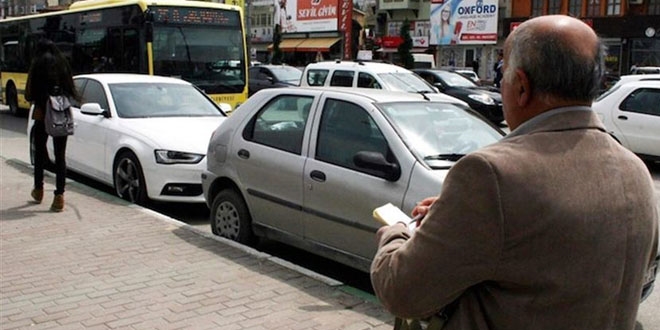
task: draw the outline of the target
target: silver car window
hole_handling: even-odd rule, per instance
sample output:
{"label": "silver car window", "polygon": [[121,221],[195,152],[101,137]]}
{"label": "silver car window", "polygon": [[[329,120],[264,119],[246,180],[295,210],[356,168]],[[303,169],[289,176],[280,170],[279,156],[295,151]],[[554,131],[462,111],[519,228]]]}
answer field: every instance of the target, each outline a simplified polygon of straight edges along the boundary
{"label": "silver car window", "polygon": [[297,154],[301,154],[304,130],[310,111],[313,100],[312,97],[296,95],[282,95],[272,100],[263,107],[255,116],[252,120],[251,125],[248,125],[243,135],[247,140]]}
{"label": "silver car window", "polygon": [[355,170],[364,171],[354,164],[354,157],[358,151],[372,151],[382,153],[385,157],[389,149],[385,138],[369,114],[359,106],[352,103],[340,100],[328,99],[325,103],[319,129],[315,159]]}

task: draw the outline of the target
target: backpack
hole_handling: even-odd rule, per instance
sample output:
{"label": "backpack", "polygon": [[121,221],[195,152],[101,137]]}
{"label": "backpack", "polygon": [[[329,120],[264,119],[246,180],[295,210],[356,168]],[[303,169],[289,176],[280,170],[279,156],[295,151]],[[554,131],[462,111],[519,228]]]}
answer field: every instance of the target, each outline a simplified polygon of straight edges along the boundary
{"label": "backpack", "polygon": [[60,95],[55,96],[49,96],[46,104],[45,119],[45,129],[47,134],[54,137],[58,137],[70,135],[73,135],[74,131],[74,125],[70,101],[66,96]]}

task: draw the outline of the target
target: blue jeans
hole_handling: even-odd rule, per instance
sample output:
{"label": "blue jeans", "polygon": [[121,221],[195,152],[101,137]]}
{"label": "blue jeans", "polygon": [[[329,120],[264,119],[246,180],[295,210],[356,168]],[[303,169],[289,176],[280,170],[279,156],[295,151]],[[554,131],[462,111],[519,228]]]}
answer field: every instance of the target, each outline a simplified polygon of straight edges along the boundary
{"label": "blue jeans", "polygon": [[[47,155],[46,143],[47,143],[48,136],[45,131],[44,120],[35,120],[33,129],[34,139],[34,188],[39,189],[43,189],[44,168]],[[55,194],[63,194],[65,189],[66,171],[65,153],[67,141],[67,135],[62,137],[53,137],[53,142],[55,154],[55,163],[56,187]]]}

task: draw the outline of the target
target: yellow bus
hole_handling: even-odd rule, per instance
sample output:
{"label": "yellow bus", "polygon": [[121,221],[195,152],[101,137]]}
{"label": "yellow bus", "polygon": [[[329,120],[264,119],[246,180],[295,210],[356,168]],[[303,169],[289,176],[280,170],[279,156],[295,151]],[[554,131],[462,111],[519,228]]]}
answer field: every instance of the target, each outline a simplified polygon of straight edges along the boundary
{"label": "yellow bus", "polygon": [[245,31],[242,8],[230,5],[197,1],[172,0],[87,0],[74,3],[64,10],[0,20],[0,77],[4,102],[14,114],[30,106],[24,97],[27,74],[35,46],[40,38],[47,38],[53,41],[69,60],[74,74],[101,72],[137,73],[177,77],[192,83],[209,95],[215,102],[228,104],[233,109],[245,101],[248,93],[247,78],[248,56],[246,48]]}

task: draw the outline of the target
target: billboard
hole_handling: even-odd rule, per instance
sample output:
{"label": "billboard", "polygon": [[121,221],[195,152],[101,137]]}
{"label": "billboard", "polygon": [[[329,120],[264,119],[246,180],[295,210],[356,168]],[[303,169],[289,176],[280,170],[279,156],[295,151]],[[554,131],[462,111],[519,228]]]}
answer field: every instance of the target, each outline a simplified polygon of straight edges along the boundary
{"label": "billboard", "polygon": [[430,25],[430,38],[429,43],[435,45],[440,45],[493,44],[497,43],[498,5],[498,0],[431,0]]}
{"label": "billboard", "polygon": [[275,24],[280,24],[282,33],[310,32],[325,31],[338,31],[338,17],[340,13],[339,0],[275,0],[275,9],[274,20]]}

